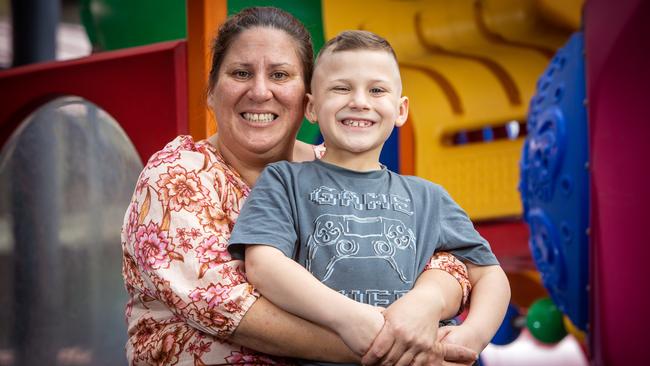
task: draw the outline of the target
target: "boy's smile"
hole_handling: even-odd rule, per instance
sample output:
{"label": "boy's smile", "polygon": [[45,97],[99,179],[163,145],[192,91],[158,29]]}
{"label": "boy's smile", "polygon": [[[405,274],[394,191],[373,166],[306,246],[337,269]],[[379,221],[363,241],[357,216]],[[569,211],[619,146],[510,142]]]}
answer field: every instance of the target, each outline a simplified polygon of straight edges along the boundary
{"label": "boy's smile", "polygon": [[406,97],[401,97],[401,81],[396,61],[390,53],[382,50],[365,50],[327,51],[321,55],[315,70],[312,82],[312,94],[308,94],[307,116],[309,120],[318,122],[327,147],[327,151],[323,160],[355,170],[373,170],[379,167],[378,161],[382,146],[391,133],[395,125],[400,126],[405,122],[408,111],[408,101]]}

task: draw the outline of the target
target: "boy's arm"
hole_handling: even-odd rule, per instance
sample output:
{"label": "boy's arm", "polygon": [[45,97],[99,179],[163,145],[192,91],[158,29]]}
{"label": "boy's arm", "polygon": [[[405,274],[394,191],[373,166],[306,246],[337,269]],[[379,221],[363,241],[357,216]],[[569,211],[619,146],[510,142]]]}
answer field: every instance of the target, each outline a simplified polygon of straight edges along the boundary
{"label": "boy's arm", "polygon": [[383,325],[384,319],[380,312],[371,306],[358,303],[331,289],[320,282],[304,268],[276,248],[264,245],[248,245],[246,249],[245,260],[246,271],[249,282],[254,285],[261,294],[281,309],[305,319],[327,327],[338,333],[351,350],[359,354],[364,354]]}
{"label": "boy's arm", "polygon": [[448,319],[457,314],[463,295],[461,287],[458,280],[445,270],[439,269],[432,269],[424,272],[419,276],[412,290],[394,303],[384,312],[385,325],[362,360],[363,364],[373,364],[380,360],[390,364],[395,364],[403,357],[413,357],[423,352],[429,352],[430,359],[440,359],[444,358],[448,361],[467,362],[473,362],[477,356],[475,352],[459,346],[448,346],[446,350],[435,346],[439,319]]}
{"label": "boy's arm", "polygon": [[468,314],[462,325],[455,327],[447,327],[441,336],[445,342],[464,345],[478,352],[482,351],[490,341],[498,329],[504,318],[510,298],[510,290],[509,283],[505,274],[501,267],[497,265],[481,266],[467,263],[470,280],[472,284],[471,302]]}

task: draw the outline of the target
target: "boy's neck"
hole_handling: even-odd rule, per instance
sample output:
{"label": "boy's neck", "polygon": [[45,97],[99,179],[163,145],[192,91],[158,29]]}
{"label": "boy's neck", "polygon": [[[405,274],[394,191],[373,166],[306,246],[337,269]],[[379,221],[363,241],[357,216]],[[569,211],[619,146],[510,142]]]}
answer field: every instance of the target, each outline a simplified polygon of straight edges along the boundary
{"label": "boy's neck", "polygon": [[362,153],[354,153],[346,151],[340,151],[335,149],[331,149],[328,147],[321,160],[327,163],[335,165],[352,171],[365,172],[377,170],[381,169],[381,165],[379,162],[379,152],[370,151]]}

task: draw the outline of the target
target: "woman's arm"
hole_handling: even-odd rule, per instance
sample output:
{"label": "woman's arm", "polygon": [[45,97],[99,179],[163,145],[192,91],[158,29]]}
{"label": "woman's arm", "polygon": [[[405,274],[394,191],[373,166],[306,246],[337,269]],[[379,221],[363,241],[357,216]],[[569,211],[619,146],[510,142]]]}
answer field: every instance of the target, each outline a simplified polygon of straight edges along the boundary
{"label": "woman's arm", "polygon": [[321,361],[344,363],[360,363],[360,356],[353,353],[334,332],[298,317],[280,309],[264,297],[260,297],[251,307],[245,315],[230,339],[233,342],[258,351],[273,355],[300,358]]}

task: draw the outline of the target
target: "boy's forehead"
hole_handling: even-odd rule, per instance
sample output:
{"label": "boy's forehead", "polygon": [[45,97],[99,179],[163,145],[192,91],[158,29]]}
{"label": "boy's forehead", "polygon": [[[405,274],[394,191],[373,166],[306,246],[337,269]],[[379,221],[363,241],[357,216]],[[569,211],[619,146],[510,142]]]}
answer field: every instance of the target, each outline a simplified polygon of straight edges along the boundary
{"label": "boy's forehead", "polygon": [[[356,49],[354,50],[347,50],[335,51],[327,50],[319,55],[314,72],[318,73],[319,69],[326,68],[330,71],[346,71],[359,72],[359,62],[367,64],[371,62],[377,64],[382,67],[386,67],[387,71],[394,71],[399,80],[399,67],[396,60],[392,54],[384,50],[362,49]],[[329,73],[323,76],[331,75]]]}

